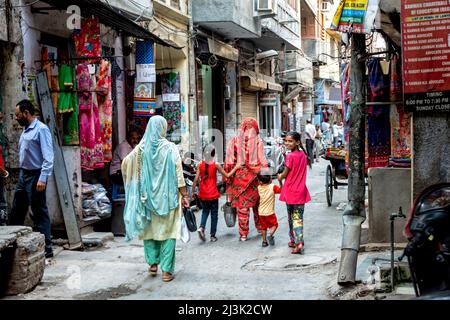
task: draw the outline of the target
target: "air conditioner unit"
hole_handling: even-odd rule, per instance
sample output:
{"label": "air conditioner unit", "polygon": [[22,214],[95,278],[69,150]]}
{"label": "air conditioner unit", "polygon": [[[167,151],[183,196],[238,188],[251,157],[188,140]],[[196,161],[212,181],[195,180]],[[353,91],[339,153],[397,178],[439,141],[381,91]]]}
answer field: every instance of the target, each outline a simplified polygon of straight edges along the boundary
{"label": "air conditioner unit", "polygon": [[257,0],[257,11],[273,11],[274,9],[274,0]]}
{"label": "air conditioner unit", "polygon": [[278,12],[278,0],[255,0],[255,6],[256,8],[255,12],[255,16],[262,18],[266,18],[273,17],[277,16]]}

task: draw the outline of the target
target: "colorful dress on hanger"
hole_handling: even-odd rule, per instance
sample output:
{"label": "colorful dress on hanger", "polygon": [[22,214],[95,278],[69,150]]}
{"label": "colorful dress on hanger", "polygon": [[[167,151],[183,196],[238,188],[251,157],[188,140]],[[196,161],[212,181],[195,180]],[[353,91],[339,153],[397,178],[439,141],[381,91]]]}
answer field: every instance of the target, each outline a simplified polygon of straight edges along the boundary
{"label": "colorful dress on hanger", "polygon": [[73,37],[75,44],[76,53],[79,58],[97,58],[101,57],[101,49],[100,28],[100,24],[98,18],[83,18],[81,24],[81,29],[74,31]]}
{"label": "colorful dress on hanger", "polygon": [[101,128],[101,132],[103,144],[103,152],[104,162],[112,162],[112,96],[111,73],[111,68],[110,63],[106,60],[102,60],[99,71],[98,75],[97,86],[97,98],[100,115]]}
{"label": "colorful dress on hanger", "polygon": [[63,145],[79,145],[79,137],[78,114],[78,102],[76,90],[77,90],[75,68],[68,65],[61,65],[59,73],[59,86],[61,89],[58,100],[58,105],[57,109],[58,113],[62,115],[63,119]]}
{"label": "colorful dress on hanger", "polygon": [[47,76],[48,85],[51,92],[52,100],[55,113],[57,112],[58,101],[59,93],[58,95],[59,89],[59,79],[58,75],[53,75],[52,69],[58,67],[52,66],[52,64],[49,60],[49,50],[47,46],[43,46],[42,49],[41,55],[41,59],[44,60],[42,69],[46,72]]}
{"label": "colorful dress on hanger", "polygon": [[58,102],[58,107],[57,109],[58,113],[68,113],[73,112],[76,108],[77,104],[76,93],[76,77],[74,69],[68,65],[61,65],[59,73],[59,82],[60,92]]}
{"label": "colorful dress on hanger", "polygon": [[103,147],[99,114],[99,110],[96,102],[97,98],[95,92],[96,84],[95,77],[90,74],[87,64],[81,64],[77,66],[77,82],[79,94],[79,105],[80,113],[79,117],[81,156],[81,168],[88,170],[92,170],[104,167],[103,151]]}

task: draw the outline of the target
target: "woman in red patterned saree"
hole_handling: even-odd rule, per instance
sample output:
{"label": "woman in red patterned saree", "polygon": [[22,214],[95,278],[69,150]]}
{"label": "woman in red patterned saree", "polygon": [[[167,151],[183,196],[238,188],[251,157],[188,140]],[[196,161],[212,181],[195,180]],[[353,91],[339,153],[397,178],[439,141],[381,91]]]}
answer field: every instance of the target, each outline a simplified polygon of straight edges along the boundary
{"label": "woman in red patterned saree", "polygon": [[231,202],[233,208],[237,208],[238,214],[240,241],[246,241],[249,233],[249,225],[250,209],[253,208],[255,225],[259,233],[261,228],[259,220],[258,209],[259,196],[257,188],[258,184],[257,174],[263,169],[267,167],[267,161],[265,157],[263,142],[259,135],[259,127],[257,121],[252,118],[246,118],[242,124],[238,135],[231,140],[227,149],[225,163],[225,172],[231,172],[238,162],[243,166],[234,175],[227,180],[227,194]]}

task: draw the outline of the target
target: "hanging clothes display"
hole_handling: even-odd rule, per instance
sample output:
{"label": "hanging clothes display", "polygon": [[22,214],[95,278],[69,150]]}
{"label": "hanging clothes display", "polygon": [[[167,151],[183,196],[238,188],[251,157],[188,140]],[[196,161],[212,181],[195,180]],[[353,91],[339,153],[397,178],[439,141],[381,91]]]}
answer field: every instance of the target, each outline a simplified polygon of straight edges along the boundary
{"label": "hanging clothes display", "polygon": [[369,73],[368,76],[368,102],[384,102],[388,101],[389,93],[389,82],[386,76],[383,74],[382,69],[379,58],[373,58],[368,60],[367,65]]}
{"label": "hanging clothes display", "polygon": [[91,75],[87,64],[78,64],[76,73],[79,96],[79,122],[81,153],[81,168],[88,170],[92,170],[104,167],[103,148],[99,111],[96,101],[97,99],[94,91],[96,87],[95,75]]}
{"label": "hanging clothes display", "polygon": [[100,24],[98,18],[83,18],[81,22],[81,29],[73,31],[73,37],[75,44],[76,53],[78,58],[100,58],[101,56]]}
{"label": "hanging clothes display", "polygon": [[41,59],[43,60],[43,64],[42,69],[46,72],[49,88],[51,92],[52,100],[55,112],[56,114],[57,110],[59,93],[59,75],[58,66],[52,65],[50,59],[56,59],[56,56],[54,52],[52,52],[52,57],[50,57],[49,51],[49,47],[43,45],[41,53]]}
{"label": "hanging clothes display", "polygon": [[[141,77],[147,80],[142,80],[140,76],[136,80],[134,91],[134,95],[133,116],[140,116],[149,117],[155,115],[156,111],[156,107],[155,82],[148,81],[149,75],[145,71],[145,75]],[[146,70],[150,70],[150,66],[154,65],[154,42],[150,40],[140,41],[136,42],[136,69],[140,69],[145,68]]]}
{"label": "hanging clothes display", "polygon": [[[389,158],[391,150],[390,143],[390,110],[389,105],[382,105],[378,106],[369,106],[367,109],[367,133],[368,155],[368,168],[387,167],[389,164]],[[367,64],[368,68],[368,94],[370,102],[384,102],[388,101],[389,95],[389,81],[387,81],[387,77],[383,74],[379,59],[374,58],[369,60]]]}
{"label": "hanging clothes display", "polygon": [[103,145],[103,162],[112,162],[112,96],[111,73],[111,66],[108,60],[102,60],[100,66],[98,74],[97,83],[97,99],[100,116],[101,128],[101,134]]}
{"label": "hanging clothes display", "polygon": [[58,100],[58,113],[70,113],[74,111],[77,106],[76,83],[76,77],[74,68],[68,65],[61,65],[59,73],[59,82],[60,92]]}
{"label": "hanging clothes display", "polygon": [[401,101],[402,99],[402,80],[400,75],[402,74],[401,67],[401,65],[399,61],[399,57],[395,54],[393,54],[391,58],[390,73],[390,101],[395,102]]}
{"label": "hanging clothes display", "polygon": [[393,160],[399,162],[399,159],[411,159],[411,148],[412,144],[411,137],[411,122],[412,118],[410,114],[406,112],[404,106],[400,105],[391,105],[391,156]]}
{"label": "hanging clothes display", "polygon": [[[182,115],[181,112],[180,89],[180,77],[179,73],[172,72],[170,73],[161,75],[161,85],[163,104],[163,114],[168,123],[168,127],[167,134],[169,140],[176,143],[181,143],[181,137],[179,133],[181,129],[181,119]],[[173,134],[178,131],[178,135]]]}

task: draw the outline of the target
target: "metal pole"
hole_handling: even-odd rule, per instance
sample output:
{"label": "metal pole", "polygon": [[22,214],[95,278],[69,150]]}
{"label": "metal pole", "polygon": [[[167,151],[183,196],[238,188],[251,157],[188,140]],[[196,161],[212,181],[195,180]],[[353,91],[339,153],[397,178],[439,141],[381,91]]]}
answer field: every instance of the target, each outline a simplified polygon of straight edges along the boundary
{"label": "metal pole", "polygon": [[348,203],[343,215],[344,232],[342,241],[340,266],[338,276],[338,285],[355,284],[357,261],[360,243],[361,231],[361,224],[366,220],[364,203],[365,197],[365,177],[364,166],[365,144],[365,113],[366,91],[365,62],[360,58],[364,56],[366,50],[365,39],[365,34],[352,34],[351,75],[350,73],[351,91],[351,97],[349,127],[350,134],[349,145],[349,168],[348,191]]}
{"label": "metal pole", "polygon": [[391,290],[393,293],[394,289],[394,248],[394,225],[395,217],[391,216],[391,257]]}
{"label": "metal pole", "polygon": [[198,124],[197,122],[198,118],[196,91],[196,61],[195,56],[194,37],[194,33],[192,13],[192,0],[187,1],[188,6],[189,26],[188,51],[188,57],[189,79],[189,104],[188,108],[189,118],[189,148],[191,151],[194,147],[193,146],[199,143],[199,139]]}

